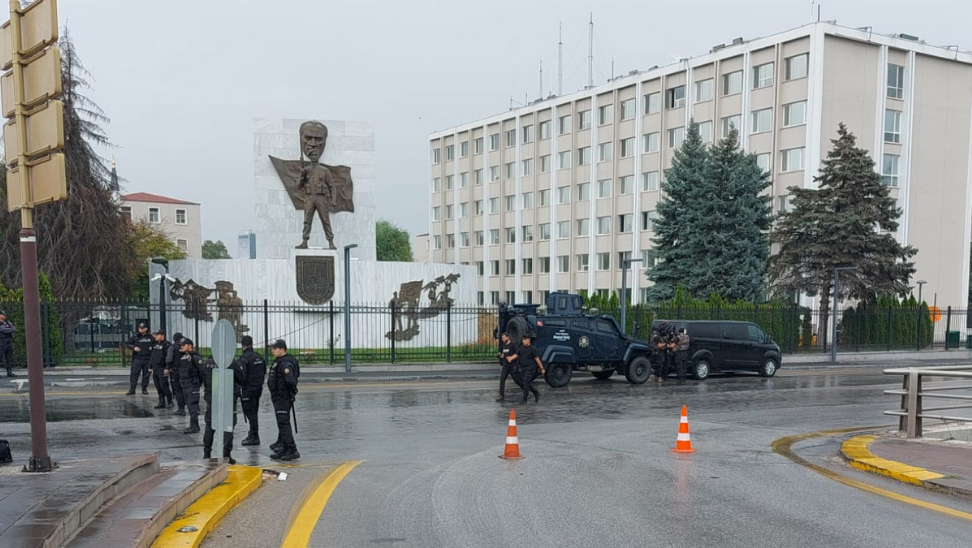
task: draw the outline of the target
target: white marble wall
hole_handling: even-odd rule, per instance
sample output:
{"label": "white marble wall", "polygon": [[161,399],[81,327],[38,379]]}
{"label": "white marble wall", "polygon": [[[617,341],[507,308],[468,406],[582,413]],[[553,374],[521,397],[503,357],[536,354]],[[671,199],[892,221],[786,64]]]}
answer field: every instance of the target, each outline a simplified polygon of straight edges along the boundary
{"label": "white marble wall", "polygon": [[[307,119],[254,118],[254,164],[257,259],[286,259],[290,257],[290,249],[302,242],[303,212],[295,209],[268,156],[272,155],[285,160],[300,160],[299,127]],[[322,162],[331,165],[345,165],[350,167],[354,188],[355,213],[344,212],[332,213],[330,217],[336,245],[339,249],[348,244],[359,244],[355,255],[366,260],[375,260],[376,184],[376,155],[373,129],[366,123],[342,121],[320,120],[328,127],[329,135]],[[315,219],[309,243],[310,247],[325,247],[327,242],[319,222]]]}

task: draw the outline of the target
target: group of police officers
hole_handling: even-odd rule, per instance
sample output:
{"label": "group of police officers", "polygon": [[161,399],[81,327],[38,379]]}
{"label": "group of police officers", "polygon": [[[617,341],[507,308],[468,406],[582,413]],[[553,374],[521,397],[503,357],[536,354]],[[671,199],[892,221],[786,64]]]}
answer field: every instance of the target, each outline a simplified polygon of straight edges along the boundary
{"label": "group of police officers", "polygon": [[653,375],[656,382],[662,382],[670,373],[673,367],[676,371],[679,385],[685,382],[690,338],[686,329],[682,328],[676,332],[674,328],[666,329],[653,329],[649,343],[651,350],[651,357],[653,364]]}
{"label": "group of police officers", "polygon": [[[203,459],[211,458],[215,432],[212,427],[212,410],[213,372],[219,368],[212,358],[203,359],[195,348],[194,342],[178,333],[174,334],[172,342],[168,341],[164,329],[149,334],[148,325],[143,322],[127,344],[133,355],[128,395],[134,395],[141,376],[142,394],[147,395],[150,374],[158,395],[158,402],[154,409],[178,409],[172,414],[184,417],[188,413],[190,422],[184,434],[200,433],[199,416],[200,390],[206,403]],[[237,421],[237,401],[241,403],[244,418],[249,424],[248,435],[241,443],[245,446],[259,446],[259,406],[265,379],[269,390],[278,429],[278,440],[270,446],[272,460],[291,461],[301,458],[295,443],[291,415],[296,419],[294,407],[300,370],[298,360],[288,353],[286,342],[280,338],[269,346],[274,359],[268,371],[264,357],[253,349],[253,337],[245,336],[241,338],[242,355],[229,366],[233,372],[233,426]],[[223,437],[222,456],[232,462],[233,432],[226,432]]]}
{"label": "group of police officers", "polygon": [[504,332],[500,335],[499,358],[501,372],[499,396],[496,401],[505,401],[505,386],[507,378],[512,377],[515,383],[522,387],[522,395],[521,404],[527,403],[529,395],[533,394],[535,403],[539,401],[540,393],[532,384],[538,376],[546,373],[536,348],[532,344],[532,339],[529,333],[522,335],[521,344],[516,344],[510,337],[508,333]]}

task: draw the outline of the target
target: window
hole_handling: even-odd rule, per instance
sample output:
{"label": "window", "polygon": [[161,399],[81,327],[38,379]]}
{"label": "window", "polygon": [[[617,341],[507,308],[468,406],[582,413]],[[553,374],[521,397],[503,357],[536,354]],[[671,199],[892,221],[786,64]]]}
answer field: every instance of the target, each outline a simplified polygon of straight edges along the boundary
{"label": "window", "polygon": [[654,92],[656,93],[651,93],[644,96],[644,105],[646,114],[658,113],[661,109],[661,92]]}
{"label": "window", "polygon": [[666,108],[670,109],[684,107],[685,103],[685,85],[668,89],[666,92]]}
{"label": "window", "polygon": [[583,147],[578,150],[578,166],[590,165],[591,161],[591,147]]}
{"label": "window", "polygon": [[494,305],[498,305],[500,301],[499,298],[499,292],[497,291],[492,291],[490,292],[491,304]]}
{"label": "window", "polygon": [[589,272],[589,254],[576,254],[577,272]]}
{"label": "window", "polygon": [[550,190],[541,190],[538,192],[539,202],[539,206],[545,206],[550,205],[550,200],[549,198],[550,194]]}
{"label": "window", "polygon": [[451,249],[456,247],[455,246],[455,234],[448,234],[446,235],[447,239],[447,248]]}
{"label": "window", "polygon": [[533,192],[524,192],[521,197],[522,209],[529,209],[533,208]]}
{"label": "window", "polygon": [[641,255],[643,268],[647,270],[651,269],[658,264],[658,258],[657,253],[653,248],[648,250],[643,250]]}
{"label": "window", "polygon": [[598,162],[604,162],[611,161],[613,158],[613,143],[610,142],[606,143],[600,143],[598,146]]}
{"label": "window", "polygon": [[740,131],[741,129],[741,115],[734,115],[722,118],[722,138],[728,137],[733,130]]}
{"label": "window", "polygon": [[618,216],[618,233],[630,233],[633,228],[633,214],[623,214]]}
{"label": "window", "polygon": [[[483,306],[485,305],[485,301],[484,292],[482,291],[478,291],[477,294],[478,304],[479,306]],[[480,271],[480,276],[482,276],[482,274]]]}
{"label": "window", "polygon": [[657,191],[659,188],[659,171],[652,171],[650,172],[646,172],[642,174],[643,184],[643,191]]}
{"label": "window", "polygon": [[522,242],[533,242],[533,227],[530,225],[523,225],[522,228]]}
{"label": "window", "polygon": [[506,130],[506,148],[514,147],[516,144],[516,129]]}
{"label": "window", "polygon": [[558,152],[558,169],[569,169],[571,166],[570,161],[571,155],[570,151]]}
{"label": "window", "polygon": [[148,210],[148,222],[157,224],[161,222],[160,213],[160,208],[150,207]]}
{"label": "window", "polygon": [[783,196],[779,196],[777,199],[777,212],[791,212],[793,209],[792,200],[792,196],[788,195]]}
{"label": "window", "polygon": [[446,189],[451,191],[454,187],[454,176],[452,175],[447,175],[446,178]]}
{"label": "window", "polygon": [[809,54],[802,54],[785,59],[785,79],[786,81],[807,77],[808,73]]}
{"label": "window", "polygon": [[590,183],[581,183],[577,185],[577,201],[585,201],[590,199]]}
{"label": "window", "polygon": [[550,273],[550,257],[542,257],[538,258],[538,269],[540,273]]}
{"label": "window", "polygon": [[712,79],[705,79],[707,80],[702,80],[695,83],[695,102],[698,103],[713,100],[714,86]]}
{"label": "window", "polygon": [[598,121],[599,125],[604,125],[609,124],[613,122],[613,104],[609,104],[598,107]]}
{"label": "window", "polygon": [[781,169],[783,172],[800,171],[804,169],[804,161],[805,149],[801,147],[781,151],[782,161]]}
{"label": "window", "polygon": [[[618,252],[618,264],[620,268],[624,268],[626,262],[630,262],[631,260],[632,252],[630,251]],[[628,266],[631,267],[630,263]]]}
{"label": "window", "polygon": [[[484,245],[485,240],[483,231],[476,231],[475,234],[476,241],[476,245],[480,246]],[[480,262],[480,275],[482,275],[482,262]]]}
{"label": "window", "polygon": [[649,231],[654,230],[654,222],[658,217],[657,212],[655,211],[642,212],[642,230]]}
{"label": "window", "polygon": [[509,195],[505,197],[505,211],[510,212],[515,211],[516,205],[515,195]]}
{"label": "window", "polygon": [[654,153],[659,152],[660,148],[660,133],[655,132],[644,135],[644,152],[649,153]]}
{"label": "window", "polygon": [[623,176],[619,178],[619,183],[620,195],[625,195],[632,194],[634,189],[634,177],[631,175],[627,176]]}
{"label": "window", "polygon": [[579,117],[579,130],[583,131],[591,128],[592,119],[592,115],[590,110],[586,110],[578,113]]}
{"label": "window", "polygon": [[499,229],[490,229],[490,245],[498,245],[500,242]]}
{"label": "window", "polygon": [[774,63],[771,62],[755,67],[753,72],[754,78],[753,85],[753,89],[759,89],[773,85],[774,81]]}
{"label": "window", "polygon": [[460,247],[469,247],[470,243],[469,233],[467,232],[461,232],[460,235]]}
{"label": "window", "polygon": [[736,71],[723,76],[723,95],[726,96],[742,93],[743,81],[743,71]]}
{"label": "window", "polygon": [[784,127],[788,127],[806,124],[806,107],[807,105],[805,101],[801,101],[784,105]]}
{"label": "window", "polygon": [[532,125],[526,125],[521,128],[522,132],[522,140],[523,144],[532,143],[534,139],[534,129]]}
{"label": "window", "polygon": [[491,214],[500,213],[499,202],[499,197],[494,197],[489,199],[489,213]]}
{"label": "window", "polygon": [[589,219],[584,218],[576,220],[577,226],[577,236],[585,237],[590,235],[590,226]]}
{"label": "window", "polygon": [[446,208],[446,219],[452,219],[454,214],[454,206],[452,205],[447,205]]}
{"label": "window", "polygon": [[565,204],[570,202],[570,186],[562,186],[557,189],[558,202],[557,200],[557,204]]}
{"label": "window", "polygon": [[620,157],[624,158],[633,156],[635,151],[635,137],[620,140]]}
{"label": "window", "polygon": [[462,218],[466,218],[470,215],[469,214],[468,202],[464,202],[460,203],[460,210],[459,217]]}
{"label": "window", "polygon": [[610,260],[610,252],[606,252],[602,253],[597,253],[597,270],[602,271],[609,270],[611,261]]}
{"label": "window", "polygon": [[454,145],[447,145],[446,148],[446,160],[453,160],[454,158]]}
{"label": "window", "polygon": [[436,149],[432,149],[432,163],[435,164],[439,164],[441,160],[441,149],[439,148],[434,148]]}
{"label": "window", "polygon": [[606,235],[610,234],[611,224],[611,219],[608,215],[603,217],[597,217],[597,235]]}
{"label": "window", "polygon": [[120,206],[120,212],[123,218],[127,220],[128,222],[132,222],[132,210],[131,206]]}
{"label": "window", "polygon": [[433,236],[433,249],[437,249],[435,250],[441,249],[441,237],[440,235],[437,235]]}
{"label": "window", "polygon": [[464,158],[468,157],[469,148],[469,144],[468,141],[464,141],[460,143],[460,158]]}
{"label": "window", "polygon": [[500,137],[499,133],[494,133],[489,135],[489,150],[494,151],[498,150],[500,145]]}
{"label": "window", "polygon": [[188,246],[188,241],[185,239],[177,239],[177,246],[181,252],[185,255],[188,255],[189,251]]}
{"label": "window", "polygon": [[772,130],[772,109],[761,109],[763,110],[754,111],[752,115],[751,134],[753,134],[770,131]]}
{"label": "window", "polygon": [[440,214],[441,208],[438,206],[436,206],[432,208],[432,220],[435,221],[439,221],[441,217],[440,218]]}
{"label": "window", "polygon": [[893,64],[889,64],[887,70],[887,94],[888,98],[903,99],[904,70],[905,70],[903,66]]}
{"label": "window", "polygon": [[558,264],[558,273],[566,273],[570,271],[570,257],[567,255],[561,255],[563,256],[558,256],[557,260]]}
{"label": "window", "polygon": [[771,172],[772,161],[772,157],[771,153],[762,153],[756,155],[756,162],[759,168],[764,172]]}
{"label": "window", "polygon": [[551,162],[551,155],[545,155],[540,157],[540,173],[546,173],[550,172]]}
{"label": "window", "polygon": [[187,225],[187,211],[184,209],[176,209],[175,214],[175,221],[177,225]]}
{"label": "window", "polygon": [[621,102],[621,121],[629,120],[634,118],[636,113],[636,106],[635,99],[629,99]]}
{"label": "window", "polygon": [[504,262],[506,263],[505,268],[506,275],[516,275],[516,263],[515,259],[509,259]]}
{"label": "window", "polygon": [[505,171],[506,179],[515,179],[515,163],[511,162],[505,164]]}
{"label": "window", "polygon": [[432,191],[437,192],[441,191],[441,178],[437,177],[432,179]]}
{"label": "window", "polygon": [[571,225],[570,221],[559,221],[558,224],[558,238],[570,238],[570,225]]}
{"label": "window", "polygon": [[551,138],[551,121],[547,120],[549,121],[544,121],[539,124],[540,139],[543,140]]}
{"label": "window", "polygon": [[522,265],[521,274],[533,274],[533,258],[528,258],[526,259],[522,259]]}
{"label": "window", "polygon": [[607,198],[611,196],[612,186],[612,182],[609,178],[605,180],[600,180],[597,182],[598,198]]}
{"label": "window", "polygon": [[511,291],[508,291],[505,293],[506,297],[506,302],[511,304],[515,303],[515,292]]}
{"label": "window", "polygon": [[468,185],[468,172],[461,172],[460,175],[459,179],[460,183],[460,188],[466,188]]}
{"label": "window", "polygon": [[900,132],[901,124],[901,112],[889,109],[885,112],[884,137],[884,141],[890,143],[901,143],[901,138]]}
{"label": "window", "polygon": [[483,138],[482,137],[474,139],[474,154],[482,154],[483,152]]}
{"label": "window", "polygon": [[558,122],[558,134],[563,135],[571,132],[571,115],[566,115],[559,117]]}
{"label": "window", "polygon": [[484,266],[484,262],[479,260],[476,264],[478,272],[478,275],[483,276],[485,273]]}
{"label": "window", "polygon": [[540,234],[540,240],[550,240],[551,236],[550,223],[540,223],[538,227]]}
{"label": "window", "polygon": [[532,176],[534,167],[534,161],[531,157],[531,159],[526,159],[522,161],[522,176]]}
{"label": "window", "polygon": [[891,187],[898,187],[898,182],[899,166],[900,156],[891,154],[883,154],[882,173],[882,180],[885,185]]}
{"label": "window", "polygon": [[677,148],[681,146],[684,140],[685,134],[685,127],[679,127],[668,130],[668,144],[669,148]]}
{"label": "window", "polygon": [[699,130],[701,138],[703,142],[712,142],[712,121],[707,121],[699,123]]}
{"label": "window", "polygon": [[482,169],[476,169],[474,172],[475,177],[474,177],[476,186],[481,185],[483,184],[484,175]]}
{"label": "window", "polygon": [[499,166],[489,166],[489,178],[491,182],[500,181],[500,170]]}

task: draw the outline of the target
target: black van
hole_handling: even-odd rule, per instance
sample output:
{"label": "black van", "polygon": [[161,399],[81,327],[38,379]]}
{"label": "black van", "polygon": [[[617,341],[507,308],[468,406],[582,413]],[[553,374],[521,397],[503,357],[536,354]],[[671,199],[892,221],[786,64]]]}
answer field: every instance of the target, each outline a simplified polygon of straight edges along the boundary
{"label": "black van", "polygon": [[754,371],[765,377],[773,377],[781,364],[781,354],[779,346],[757,325],[749,322],[729,321],[702,321],[658,320],[653,322],[652,328],[665,333],[685,327],[690,337],[688,370],[697,380],[704,380],[713,372]]}

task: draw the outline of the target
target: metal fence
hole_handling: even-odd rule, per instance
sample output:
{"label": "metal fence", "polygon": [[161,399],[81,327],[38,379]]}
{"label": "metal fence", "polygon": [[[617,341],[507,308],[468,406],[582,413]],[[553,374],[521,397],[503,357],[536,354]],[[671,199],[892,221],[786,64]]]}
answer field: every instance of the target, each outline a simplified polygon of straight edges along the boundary
{"label": "metal fence", "polygon": [[[902,379],[902,389],[886,390],[884,394],[900,396],[901,402],[901,409],[885,411],[884,414],[899,417],[899,431],[906,433],[908,438],[922,437],[924,419],[933,419],[946,424],[950,422],[972,422],[972,413],[967,412],[972,406],[972,367],[965,365],[960,366],[943,366],[924,368],[909,368],[889,369],[884,371],[884,375],[900,375]],[[945,400],[936,406],[929,406],[925,404],[926,400]],[[967,410],[962,416],[956,413],[961,410]]]}
{"label": "metal fence", "polygon": [[[221,304],[204,300],[166,305],[162,315],[159,304],[55,302],[42,304],[42,329],[45,366],[83,365],[118,366],[129,364],[130,356],[126,344],[139,322],[146,321],[154,331],[164,319],[169,336],[179,332],[193,339],[203,354],[209,350],[209,339],[215,322],[223,318],[233,323],[239,337],[251,335],[258,349],[279,338],[285,339],[293,354],[308,364],[339,364],[345,361],[345,310],[342,303],[334,302],[321,306],[275,302]],[[353,304],[350,308],[351,359],[357,363],[400,363],[479,362],[491,360],[495,355],[493,333],[497,320],[497,307],[468,307],[453,305],[415,309],[394,308],[386,304]],[[967,311],[948,308],[935,315],[919,308],[894,308],[841,314],[838,325],[838,349],[843,352],[970,348],[967,330],[972,326]],[[832,349],[826,334],[821,334],[822,313],[804,308],[777,304],[752,306],[674,308],[630,307],[627,312],[626,332],[646,340],[650,335],[652,321],[664,319],[749,321],[760,325],[778,343],[784,353],[826,353]],[[23,316],[20,303],[0,303],[21,330],[15,340],[15,362],[23,363]],[[598,312],[620,318],[619,310],[602,309]]]}

